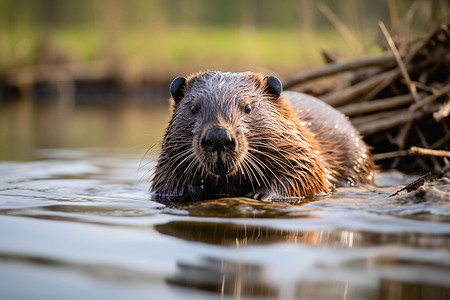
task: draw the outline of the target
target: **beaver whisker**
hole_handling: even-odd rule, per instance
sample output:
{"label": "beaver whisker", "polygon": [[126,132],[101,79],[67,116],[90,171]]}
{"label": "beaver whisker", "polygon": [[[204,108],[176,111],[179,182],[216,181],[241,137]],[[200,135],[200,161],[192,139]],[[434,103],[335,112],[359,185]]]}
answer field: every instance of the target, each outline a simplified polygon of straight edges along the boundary
{"label": "beaver whisker", "polygon": [[[286,174],[296,169],[295,165],[303,165],[303,162],[292,155],[291,151],[285,150],[278,147],[273,146],[269,144],[259,144],[260,147],[256,148],[252,148],[252,150],[259,155],[268,158],[268,162],[269,161],[275,162],[277,166],[281,168]],[[271,150],[277,153],[277,155],[272,154],[270,150]],[[303,150],[294,150],[295,151],[300,152]],[[255,144],[259,143],[252,143]]]}
{"label": "beaver whisker", "polygon": [[[249,164],[246,160],[246,158],[244,158],[244,160],[242,162],[242,166],[244,169],[244,179],[247,175],[250,182],[252,191],[256,192],[255,191],[255,188],[253,183],[254,181],[253,177],[252,176]],[[257,181],[257,178],[254,179]]]}
{"label": "beaver whisker", "polygon": [[[187,152],[185,153],[180,154],[180,160],[182,157],[182,155],[187,154],[185,158],[181,160],[178,164],[174,169],[173,172],[177,170],[186,160],[191,159],[192,159],[192,155],[195,159],[195,155],[191,152],[189,151],[185,151]],[[192,164],[193,161],[191,161],[189,165]],[[185,174],[186,172],[186,168],[184,172]]]}
{"label": "beaver whisker", "polygon": [[247,175],[245,170],[244,169],[244,161],[240,162],[240,163],[236,161],[237,174],[239,174],[239,185],[243,184],[241,183],[243,182],[241,181],[246,179],[248,175]]}
{"label": "beaver whisker", "polygon": [[[191,174],[192,173],[193,165],[198,164],[198,161],[196,155],[191,151],[187,150],[180,153],[182,154],[178,156],[172,162],[168,164],[170,169],[176,162],[180,161],[176,167],[171,170],[171,176],[176,176],[178,168],[183,165],[183,163],[190,160],[189,164],[188,165],[183,171],[181,176],[180,177],[180,182],[186,183],[187,182],[194,177],[195,173]],[[176,189],[178,189],[178,185],[176,185]]]}
{"label": "beaver whisker", "polygon": [[264,163],[256,156],[251,152],[259,152],[258,150],[251,148],[249,148],[249,150],[247,154],[249,156],[259,165],[264,169],[269,170],[271,172],[270,168]]}
{"label": "beaver whisker", "polygon": [[[249,152],[246,157],[248,160],[250,164],[260,176],[262,181],[263,181],[263,183],[267,188],[270,184],[268,178],[267,180],[267,175],[261,170],[260,166],[264,168],[264,169],[269,168],[256,157]],[[257,181],[258,185],[260,185],[259,181],[257,179],[256,175],[252,172],[254,174],[255,178]]]}
{"label": "beaver whisker", "polygon": [[[264,168],[264,166],[261,162],[254,158],[257,158],[255,157],[249,156],[250,163],[251,162],[252,162],[251,166],[252,166],[261,179],[263,185],[268,186],[269,184],[269,182],[266,175],[261,168]],[[258,184],[259,186],[259,181]]]}
{"label": "beaver whisker", "polygon": [[249,157],[245,157],[244,160],[246,164],[249,177],[250,182],[251,180],[252,190],[255,190],[253,183],[253,178],[254,180],[258,186],[261,186],[257,176],[256,177],[255,170],[258,174],[257,168],[258,170],[258,167],[254,161]]}
{"label": "beaver whisker", "polygon": [[[187,175],[189,175],[191,171],[193,168],[194,164],[199,164],[199,162],[195,154],[193,153],[192,153],[186,158],[190,158],[191,160],[191,162],[189,164],[185,169],[183,173]],[[195,172],[194,173],[195,175]]]}
{"label": "beaver whisker", "polygon": [[[269,171],[272,175],[276,177],[276,175],[269,166],[268,166],[260,159],[255,155],[250,152],[253,151],[258,152],[258,151],[254,149],[250,149],[248,155],[252,157],[258,164],[259,165],[264,168],[264,169]],[[273,157],[269,156],[271,155],[267,155],[267,156],[269,159]],[[282,165],[279,166],[282,167]],[[273,158],[275,158],[274,156]]]}
{"label": "beaver whisker", "polygon": [[[299,166],[303,166],[304,160],[298,158],[304,156],[294,155],[292,153],[298,153],[303,154],[304,150],[305,150],[303,146],[292,147],[293,145],[285,145],[285,140],[279,140],[278,144],[276,139],[271,139],[272,143],[265,143],[250,141],[249,142],[253,147],[253,151],[258,153],[260,155],[269,158],[269,161],[273,161],[276,162],[278,166],[282,168],[284,172],[288,173]],[[275,156],[272,152],[278,153]],[[278,145],[274,147],[275,142]],[[283,150],[282,147],[286,147]],[[291,141],[291,143],[295,141]],[[276,138],[279,139],[279,137]]]}
{"label": "beaver whisker", "polygon": [[[289,176],[285,180],[281,180],[281,178],[272,172],[274,177],[279,184],[284,188],[282,189],[287,189],[285,184],[289,185],[288,190],[300,190],[294,180],[300,181],[300,186],[305,186],[308,181],[306,176],[307,174],[311,177],[317,177],[314,174],[305,173],[305,170],[308,170],[308,167],[311,168],[311,166],[307,166],[304,161],[298,161],[294,160],[294,163],[298,165],[295,168],[293,165],[292,159],[288,159],[286,156],[286,160],[277,159],[277,165],[280,169],[280,173]],[[262,152],[261,154],[273,160],[273,155]],[[280,152],[279,154],[285,155]],[[270,168],[267,169],[271,170]]]}
{"label": "beaver whisker", "polygon": [[211,168],[209,166],[205,165],[204,164],[200,162],[197,169],[200,169],[200,174],[202,178],[207,177],[209,174],[207,170],[207,168]]}
{"label": "beaver whisker", "polygon": [[259,169],[258,164],[251,158],[253,157],[246,155],[248,156],[244,157],[244,161],[245,161],[248,167],[248,170],[250,178],[254,178],[253,179],[259,187],[261,184],[259,181],[257,174],[259,173],[258,170]]}
{"label": "beaver whisker", "polygon": [[283,171],[288,172],[288,168],[290,170],[295,169],[295,168],[291,161],[284,155],[282,151],[272,146],[271,150],[273,150],[283,157],[283,159],[274,155],[269,152],[264,152],[264,151],[253,148],[252,150],[260,155],[268,158],[268,159],[273,161],[277,163],[277,165],[283,169]]}
{"label": "beaver whisker", "polygon": [[[282,184],[282,181],[277,174],[262,161],[258,158],[252,154],[250,153],[249,153],[253,158],[253,159],[257,160],[262,167],[266,169],[270,172],[277,182],[280,182],[284,187],[284,184]],[[266,179],[266,186],[268,187],[270,186],[270,182]],[[267,175],[263,174],[264,178],[267,178],[267,177]],[[282,167],[281,164],[280,166]]]}
{"label": "beaver whisker", "polygon": [[[193,155],[192,151],[186,150],[182,152],[176,157],[170,161],[168,163],[168,167],[172,170],[173,175],[177,170],[187,159]],[[176,166],[174,165],[177,164]]]}
{"label": "beaver whisker", "polygon": [[[237,175],[238,174],[240,170],[240,164],[237,160],[233,159],[231,161],[231,165],[232,169],[236,170]],[[240,181],[239,182],[240,184]]]}

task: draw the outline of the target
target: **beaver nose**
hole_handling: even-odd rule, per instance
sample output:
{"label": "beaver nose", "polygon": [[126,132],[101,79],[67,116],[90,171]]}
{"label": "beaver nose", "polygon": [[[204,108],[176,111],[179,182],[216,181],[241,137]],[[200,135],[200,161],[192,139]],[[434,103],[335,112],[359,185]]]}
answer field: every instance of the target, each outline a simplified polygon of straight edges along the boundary
{"label": "beaver nose", "polygon": [[205,136],[202,141],[202,148],[208,152],[223,151],[228,151],[233,149],[235,142],[228,131],[224,128],[218,127],[214,127],[207,131]]}

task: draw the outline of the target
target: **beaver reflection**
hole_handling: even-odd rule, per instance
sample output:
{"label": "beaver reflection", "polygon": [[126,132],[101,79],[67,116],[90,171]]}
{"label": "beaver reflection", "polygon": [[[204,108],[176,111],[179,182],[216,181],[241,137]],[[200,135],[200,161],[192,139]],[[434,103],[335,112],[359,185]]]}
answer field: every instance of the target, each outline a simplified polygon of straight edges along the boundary
{"label": "beaver reflection", "polygon": [[168,235],[178,237],[186,240],[211,244],[227,246],[240,246],[262,244],[267,244],[283,242],[301,242],[314,245],[318,232],[308,232],[284,230],[261,226],[243,225],[227,223],[194,222],[178,221],[166,223],[154,227],[159,232]]}
{"label": "beaver reflection", "polygon": [[280,229],[255,225],[226,223],[179,221],[175,221],[164,224],[156,225],[155,228],[158,232],[190,241],[225,246],[239,246],[260,245],[278,243],[300,243],[310,245],[321,245],[339,248],[366,247],[375,246],[390,245],[394,244],[400,246],[411,247],[425,249],[441,249],[448,250],[450,243],[450,237],[437,234],[411,233],[407,234],[397,233],[380,233],[364,231],[346,230],[340,230],[336,231],[330,230],[309,231]]}
{"label": "beaver reflection", "polygon": [[174,277],[166,279],[168,283],[181,286],[193,288],[219,293],[222,295],[233,295],[238,299],[241,297],[259,297],[264,298],[269,297],[273,298],[279,296],[279,291],[277,287],[268,282],[265,278],[266,273],[264,268],[260,266],[210,258],[204,258],[198,265],[183,263],[177,263],[179,271]]}

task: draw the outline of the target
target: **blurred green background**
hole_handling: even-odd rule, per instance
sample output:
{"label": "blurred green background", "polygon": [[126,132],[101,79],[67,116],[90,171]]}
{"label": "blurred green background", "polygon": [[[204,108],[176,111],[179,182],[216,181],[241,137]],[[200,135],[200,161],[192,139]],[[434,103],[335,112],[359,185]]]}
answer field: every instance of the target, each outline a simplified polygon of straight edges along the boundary
{"label": "blurred green background", "polygon": [[[420,9],[415,10],[410,29],[423,32],[449,16],[441,9],[446,0],[417,1],[409,0],[330,0],[326,1],[302,0],[145,0],[13,0],[0,0],[0,71],[12,66],[42,63],[60,63],[64,62],[110,60],[127,65],[127,70],[137,73],[145,68],[157,80],[162,76],[191,72],[202,69],[255,70],[269,70],[284,74],[316,66],[321,63],[320,49],[337,53],[343,58],[379,52],[377,21],[382,20],[393,29],[397,29],[414,2],[420,2]],[[339,31],[336,20],[345,25],[344,31]]]}

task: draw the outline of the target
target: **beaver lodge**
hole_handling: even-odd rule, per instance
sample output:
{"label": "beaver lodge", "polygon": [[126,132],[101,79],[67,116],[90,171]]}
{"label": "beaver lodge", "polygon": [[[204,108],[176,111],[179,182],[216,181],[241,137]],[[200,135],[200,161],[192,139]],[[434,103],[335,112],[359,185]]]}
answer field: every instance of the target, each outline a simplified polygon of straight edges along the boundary
{"label": "beaver lodge", "polygon": [[[323,54],[329,63],[321,68],[289,77],[284,80],[283,87],[312,94],[333,106],[351,118],[352,122],[364,137],[366,142],[373,147],[374,161],[386,168],[396,168],[406,171],[430,171],[440,174],[450,167],[450,118],[448,118],[450,111],[450,24],[443,24],[434,29],[427,37],[416,40],[406,40],[390,35],[381,22],[380,27],[388,53],[371,57],[365,57],[349,61],[338,61],[326,53]],[[317,82],[326,79],[328,83],[318,88]]]}

